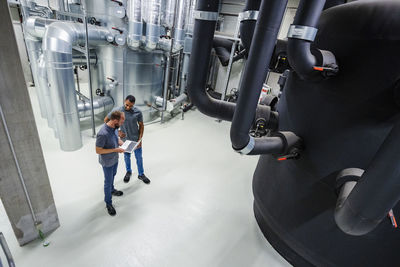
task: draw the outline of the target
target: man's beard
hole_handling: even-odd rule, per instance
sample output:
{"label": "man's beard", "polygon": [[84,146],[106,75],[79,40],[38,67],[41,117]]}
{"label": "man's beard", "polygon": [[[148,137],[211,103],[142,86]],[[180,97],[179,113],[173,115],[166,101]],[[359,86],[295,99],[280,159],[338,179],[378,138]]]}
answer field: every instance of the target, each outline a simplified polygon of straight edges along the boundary
{"label": "man's beard", "polygon": [[115,129],[119,129],[120,125],[118,124],[113,125],[115,126]]}

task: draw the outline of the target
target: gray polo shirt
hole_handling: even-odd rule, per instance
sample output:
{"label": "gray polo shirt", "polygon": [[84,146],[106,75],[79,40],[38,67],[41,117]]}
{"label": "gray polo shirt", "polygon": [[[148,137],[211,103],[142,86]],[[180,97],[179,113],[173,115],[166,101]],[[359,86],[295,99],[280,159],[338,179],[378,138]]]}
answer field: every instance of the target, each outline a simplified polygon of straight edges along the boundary
{"label": "gray polo shirt", "polygon": [[[118,142],[118,138],[116,129],[110,127],[106,124],[104,124],[101,128],[97,134],[96,139],[96,147],[100,147],[106,149],[111,149],[119,147]],[[100,154],[99,157],[99,163],[104,167],[110,167],[114,165],[118,162],[118,153],[114,152],[112,153],[104,154]]]}
{"label": "gray polo shirt", "polygon": [[110,118],[113,111],[119,111],[124,112],[125,116],[125,121],[121,127],[120,130],[126,134],[126,137],[121,139],[124,141],[129,140],[134,141],[138,141],[139,137],[139,127],[138,123],[143,121],[143,116],[141,111],[136,107],[135,106],[131,108],[131,110],[126,111],[123,105],[122,107],[118,107],[113,109],[107,116]]}

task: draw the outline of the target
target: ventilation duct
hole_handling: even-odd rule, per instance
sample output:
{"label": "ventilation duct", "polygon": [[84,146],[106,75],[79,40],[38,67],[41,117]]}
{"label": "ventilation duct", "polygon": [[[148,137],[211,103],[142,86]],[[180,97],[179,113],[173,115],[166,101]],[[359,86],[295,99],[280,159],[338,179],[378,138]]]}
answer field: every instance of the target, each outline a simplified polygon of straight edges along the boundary
{"label": "ventilation duct", "polygon": [[[45,58],[49,84],[54,113],[56,118],[56,125],[61,147],[64,151],[73,151],[79,149],[82,145],[78,112],[77,105],[73,72],[72,51],[72,47],[79,44],[84,44],[85,40],[85,28],[83,24],[68,22],[55,22],[48,26],[43,42],[43,49]],[[104,28],[88,25],[88,39],[90,45],[97,45],[106,43],[109,31]]]}

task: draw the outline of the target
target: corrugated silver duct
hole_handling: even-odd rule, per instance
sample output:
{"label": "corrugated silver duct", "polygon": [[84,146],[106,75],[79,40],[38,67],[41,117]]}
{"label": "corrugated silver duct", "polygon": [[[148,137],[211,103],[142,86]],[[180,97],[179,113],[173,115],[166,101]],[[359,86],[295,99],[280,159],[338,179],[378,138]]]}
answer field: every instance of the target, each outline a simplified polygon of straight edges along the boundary
{"label": "corrugated silver duct", "polygon": [[[99,116],[103,119],[113,107],[114,106],[114,102],[112,98],[108,96],[104,96],[102,97],[98,97],[93,100],[93,107],[95,112],[94,114]],[[91,117],[91,106],[90,101],[78,100],[77,103],[79,118],[82,118]]]}
{"label": "corrugated silver duct", "polygon": [[127,14],[129,19],[128,32],[127,43],[130,49],[137,50],[140,48],[140,43],[142,36],[142,30],[143,26],[142,19],[142,11],[141,0],[129,0],[128,5],[128,14]]}
{"label": "corrugated silver duct", "polygon": [[[79,23],[69,22],[63,22],[55,22],[48,26],[43,41],[43,50],[44,52],[49,85],[51,92],[51,98],[56,119],[57,132],[59,137],[61,149],[65,151],[73,151],[79,149],[82,145],[78,112],[77,105],[73,72],[72,53],[72,46],[85,43],[85,26]],[[88,25],[88,37],[90,44],[101,44],[106,42],[107,35],[110,34],[107,29]]]}
{"label": "corrugated silver duct", "polygon": [[161,29],[161,0],[150,0],[147,4],[146,11],[145,9],[146,14],[145,19],[146,17],[146,49],[150,51],[155,49],[156,48],[159,41]]}

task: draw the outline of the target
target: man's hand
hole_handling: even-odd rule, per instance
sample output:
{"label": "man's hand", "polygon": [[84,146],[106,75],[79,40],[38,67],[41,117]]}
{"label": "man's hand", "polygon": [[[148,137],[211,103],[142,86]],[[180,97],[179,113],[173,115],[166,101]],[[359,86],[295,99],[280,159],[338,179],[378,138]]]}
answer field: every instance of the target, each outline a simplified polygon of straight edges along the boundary
{"label": "man's hand", "polygon": [[121,148],[116,148],[115,147],[114,152],[121,153],[125,152],[125,150]]}
{"label": "man's hand", "polygon": [[118,135],[121,139],[122,138],[126,137],[126,134],[120,130],[118,131]]}
{"label": "man's hand", "polygon": [[118,139],[118,142],[119,146],[122,146],[124,142],[120,139]]}
{"label": "man's hand", "polygon": [[137,145],[137,149],[142,147],[142,142],[144,141],[142,141]]}

